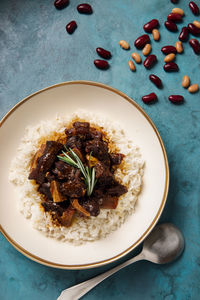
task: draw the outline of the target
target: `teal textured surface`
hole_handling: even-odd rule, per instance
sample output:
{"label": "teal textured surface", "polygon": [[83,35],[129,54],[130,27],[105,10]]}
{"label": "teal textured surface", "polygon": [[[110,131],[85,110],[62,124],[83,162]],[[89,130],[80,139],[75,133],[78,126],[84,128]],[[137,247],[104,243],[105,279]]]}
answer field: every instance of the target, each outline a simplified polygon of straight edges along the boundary
{"label": "teal textured surface", "polygon": [[[200,145],[200,92],[192,95],[180,85],[182,78],[186,73],[191,78],[191,82],[200,84],[200,56],[195,55],[188,43],[183,43],[184,53],[176,56],[176,60],[180,70],[176,73],[165,73],[163,69],[164,57],[160,50],[164,45],[174,45],[178,38],[178,34],[167,31],[163,24],[172,8],[176,6],[185,10],[185,16],[182,23],[178,24],[179,33],[183,26],[200,18],[192,14],[188,6],[189,1],[181,0],[177,5],[173,5],[170,0],[165,1],[155,0],[150,1],[146,0],[99,0],[87,1],[93,6],[93,15],[82,15],[77,12],[76,7],[82,1],[71,0],[68,7],[60,11],[55,9],[52,1],[26,0],[10,1],[0,0],[0,118],[19,101],[33,92],[56,83],[73,80],[89,80],[101,82],[112,86],[124,92],[138,103],[149,115],[159,130],[167,151],[170,169],[170,186],[168,199],[161,221],[174,223],[182,230],[186,241],[186,248],[184,253],[178,261],[172,264],[159,266],[146,262],[139,262],[119,272],[99,285],[83,298],[88,300],[97,299],[111,299],[120,300],[124,299],[147,300],[151,299],[180,300],[199,299],[200,289],[200,185],[200,165],[199,161]],[[66,288],[90,278],[110,268],[120,262],[96,269],[77,271],[58,270],[43,266],[28,259],[14,249],[1,234],[0,236],[0,299],[5,300],[34,299],[47,300],[55,300],[61,291]],[[153,18],[157,18],[161,25],[159,29],[161,36],[160,42],[154,42],[151,36],[152,54],[157,54],[158,62],[151,70],[146,70],[143,65],[136,65],[136,73],[129,71],[128,62],[131,53],[135,52],[134,41],[138,36],[144,34],[143,25]],[[99,58],[95,51],[96,47],[102,47],[111,51],[110,70],[102,71],[95,68],[93,60]],[[148,106],[141,101],[141,96],[154,92],[158,95],[158,103]],[[148,77],[152,73],[158,75],[163,81],[164,87],[160,91],[149,81]],[[172,94],[182,94],[185,98],[184,105],[175,105],[169,102],[168,97]],[[72,35],[66,33],[65,26],[72,20],[76,20],[78,27]],[[131,49],[127,51],[121,49],[118,43],[122,38],[130,43]],[[138,249],[119,261],[123,261],[136,254]],[[195,1],[200,7],[200,0]],[[144,57],[139,49],[142,58],[144,62]]]}

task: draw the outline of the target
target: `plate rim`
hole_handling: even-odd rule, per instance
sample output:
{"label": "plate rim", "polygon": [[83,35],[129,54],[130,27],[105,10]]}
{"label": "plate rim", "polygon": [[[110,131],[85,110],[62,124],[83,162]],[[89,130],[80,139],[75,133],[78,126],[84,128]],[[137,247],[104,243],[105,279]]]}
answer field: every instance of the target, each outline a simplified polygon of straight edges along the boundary
{"label": "plate rim", "polygon": [[87,264],[71,265],[66,265],[52,262],[41,258],[31,253],[25,249],[12,239],[9,235],[3,228],[0,223],[0,231],[2,234],[13,247],[21,253],[30,259],[41,264],[51,267],[55,268],[73,270],[89,269],[91,268],[103,266],[118,260],[130,252],[143,242],[143,241],[147,236],[153,229],[157,223],[164,209],[167,198],[169,187],[169,167],[168,160],[164,144],[160,135],[155,125],[151,119],[145,111],[131,98],[124,93],[117,89],[107,85],[103,83],[93,81],[81,80],[76,80],[74,81],[68,81],[55,84],[42,89],[35,92],[29,95],[21,100],[12,107],[3,117],[0,121],[0,129],[9,116],[20,106],[30,99],[34,96],[39,94],[47,90],[66,85],[81,84],[86,85],[90,85],[102,88],[110,91],[120,96],[138,109],[149,123],[154,131],[157,137],[161,147],[164,158],[165,166],[166,179],[165,180],[165,187],[163,195],[161,204],[158,210],[156,215],[149,226],[139,239],[124,251],[108,259],[103,260],[96,262]]}

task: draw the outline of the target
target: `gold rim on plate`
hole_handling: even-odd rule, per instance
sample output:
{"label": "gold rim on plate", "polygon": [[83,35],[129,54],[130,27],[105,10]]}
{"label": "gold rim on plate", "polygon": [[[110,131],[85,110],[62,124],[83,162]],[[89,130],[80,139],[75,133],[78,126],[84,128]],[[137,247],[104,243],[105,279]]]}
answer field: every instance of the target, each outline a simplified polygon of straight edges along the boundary
{"label": "gold rim on plate", "polygon": [[164,158],[165,164],[165,171],[166,175],[165,186],[164,192],[161,204],[155,217],[151,224],[138,240],[132,245],[124,251],[117,255],[108,259],[88,264],[76,265],[65,265],[51,262],[34,255],[26,250],[14,241],[6,232],[0,224],[0,231],[9,242],[13,246],[20,252],[32,260],[47,266],[63,269],[87,269],[104,265],[115,261],[121,258],[127,254],[135,248],[144,240],[154,227],[158,221],[164,208],[166,201],[168,192],[169,184],[169,170],[168,161],[165,148],[163,142],[157,129],[154,124],[150,118],[137,103],[125,94],[118,90],[114,88],[101,83],[81,80],[82,81],[72,81],[56,84],[38,91],[30,95],[19,102],[4,116],[0,122],[0,128],[9,116],[20,106],[25,102],[29,100],[34,96],[39,94],[47,90],[57,87],[65,85],[81,84],[86,85],[90,85],[100,87],[111,91],[119,95],[127,101],[138,109],[143,115],[149,123],[153,129],[160,143],[162,150]]}

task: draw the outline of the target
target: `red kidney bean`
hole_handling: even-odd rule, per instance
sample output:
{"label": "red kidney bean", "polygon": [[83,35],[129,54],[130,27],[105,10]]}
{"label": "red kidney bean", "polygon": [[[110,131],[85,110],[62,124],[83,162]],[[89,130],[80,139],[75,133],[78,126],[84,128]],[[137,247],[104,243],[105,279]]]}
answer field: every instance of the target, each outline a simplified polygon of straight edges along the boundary
{"label": "red kidney bean", "polygon": [[182,16],[180,14],[174,13],[170,13],[167,18],[168,21],[177,22],[181,22],[182,20]]}
{"label": "red kidney bean", "polygon": [[179,36],[179,40],[183,42],[186,42],[188,40],[189,32],[187,27],[183,27]]}
{"label": "red kidney bean", "polygon": [[159,25],[159,21],[157,19],[153,19],[147,23],[143,26],[143,28],[146,32],[151,33],[153,29],[158,27]]}
{"label": "red kidney bean", "polygon": [[174,4],[178,3],[178,0],[172,0],[170,1]]}
{"label": "red kidney bean", "polygon": [[66,7],[67,5],[68,7],[69,1],[70,0],[57,0],[54,2],[54,6],[58,9],[62,9]]}
{"label": "red kidney bean", "polygon": [[147,95],[145,95],[142,97],[142,101],[147,104],[154,102],[157,100],[157,95],[155,93],[151,93]]}
{"label": "red kidney bean", "polygon": [[170,46],[165,46],[161,48],[161,52],[162,50],[163,54],[167,55],[168,54],[174,53],[175,55],[177,52],[176,48],[174,46],[168,45]]}
{"label": "red kidney bean", "polygon": [[77,24],[74,20],[72,21],[66,25],[66,31],[70,34],[72,34],[75,30],[77,28]]}
{"label": "red kidney bean", "polygon": [[190,46],[192,47],[194,52],[195,52],[195,54],[199,55],[200,53],[200,44],[198,40],[194,39],[190,39],[189,42]]}
{"label": "red kidney bean", "polygon": [[91,6],[90,5],[86,3],[83,3],[77,6],[77,8],[78,12],[82,14],[92,14],[93,11]]}
{"label": "red kidney bean", "polygon": [[101,56],[102,58],[109,59],[110,59],[112,55],[111,54],[110,52],[102,48],[98,47],[97,49],[96,47],[96,51],[100,57]]}
{"label": "red kidney bean", "polygon": [[156,55],[150,55],[145,59],[144,64],[145,68],[150,69],[151,69],[156,62],[157,62],[157,58]]}
{"label": "red kidney bean", "polygon": [[179,104],[183,103],[184,99],[184,97],[180,95],[171,95],[168,97],[169,101],[173,102],[171,103]]}
{"label": "red kidney bean", "polygon": [[150,76],[149,74],[149,79],[159,88],[163,87],[162,86],[162,82],[161,79],[157,76],[153,74],[151,74]]}
{"label": "red kidney bean", "polygon": [[189,23],[188,25],[188,29],[191,34],[195,36],[199,36],[200,34],[200,28],[196,27],[193,23]]}
{"label": "red kidney bean", "polygon": [[199,15],[199,8],[196,3],[191,1],[189,4],[189,7],[194,15]]}
{"label": "red kidney bean", "polygon": [[109,68],[109,65],[107,61],[103,60],[96,59],[95,61],[94,59],[94,63],[97,68],[105,70]]}
{"label": "red kidney bean", "polygon": [[139,37],[135,40],[134,44],[137,49],[141,49],[148,43],[150,43],[150,39],[148,35],[146,34],[143,35]]}
{"label": "red kidney bean", "polygon": [[174,22],[170,21],[166,21],[165,23],[165,27],[170,31],[175,32],[178,30],[177,26]]}
{"label": "red kidney bean", "polygon": [[173,62],[168,62],[170,63],[166,63],[163,68],[165,68],[163,69],[167,72],[177,72],[179,69],[177,64]]}

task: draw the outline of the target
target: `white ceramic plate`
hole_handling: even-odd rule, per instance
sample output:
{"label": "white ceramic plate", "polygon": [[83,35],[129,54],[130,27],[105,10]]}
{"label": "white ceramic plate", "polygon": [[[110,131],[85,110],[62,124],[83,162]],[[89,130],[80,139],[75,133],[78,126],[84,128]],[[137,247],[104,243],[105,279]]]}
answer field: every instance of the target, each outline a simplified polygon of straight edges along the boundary
{"label": "white ceramic plate", "polygon": [[[131,99],[119,91],[99,83],[81,81],[62,83],[42,90],[26,98],[17,104],[2,120],[0,126],[0,164],[1,168],[0,179],[0,230],[12,245],[25,255],[40,263],[55,267],[69,269],[83,269],[103,265],[118,259],[126,254],[139,245],[150,232],[158,221],[164,207],[168,191],[169,175],[167,156],[161,139],[153,123],[143,110]],[[78,110],[82,109],[102,115],[111,120],[117,120],[127,132],[135,144],[139,146],[145,163],[145,171],[143,188],[136,206],[135,213],[117,230],[104,239],[79,246],[75,246],[48,238],[33,228],[28,220],[17,210],[17,196],[12,185],[8,180],[8,172],[11,160],[16,154],[16,149],[24,132],[24,128],[29,125],[34,125],[43,120],[55,118],[56,114],[70,114]]]}

